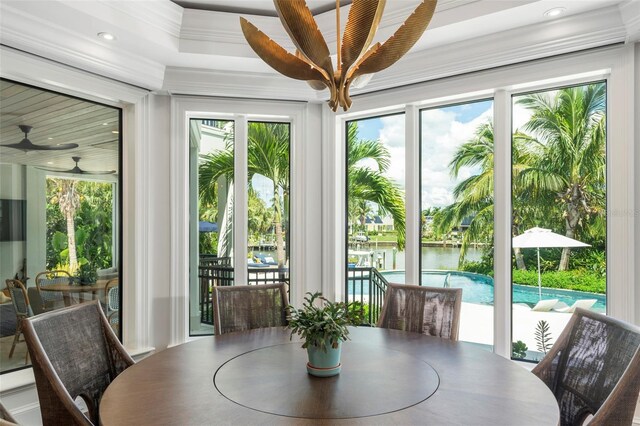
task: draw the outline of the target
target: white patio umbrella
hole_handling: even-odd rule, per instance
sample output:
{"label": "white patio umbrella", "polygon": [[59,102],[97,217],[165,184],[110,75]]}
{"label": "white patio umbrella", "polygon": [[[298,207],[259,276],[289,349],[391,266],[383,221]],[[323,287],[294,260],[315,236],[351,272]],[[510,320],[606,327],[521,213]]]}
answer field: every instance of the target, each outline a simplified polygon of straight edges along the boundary
{"label": "white patio umbrella", "polygon": [[590,245],[553,232],[548,229],[534,227],[517,236],[512,238],[512,246],[515,248],[537,248],[537,254],[538,278],[539,299],[542,300],[541,291],[540,251],[540,248],[554,248],[577,247],[589,247]]}

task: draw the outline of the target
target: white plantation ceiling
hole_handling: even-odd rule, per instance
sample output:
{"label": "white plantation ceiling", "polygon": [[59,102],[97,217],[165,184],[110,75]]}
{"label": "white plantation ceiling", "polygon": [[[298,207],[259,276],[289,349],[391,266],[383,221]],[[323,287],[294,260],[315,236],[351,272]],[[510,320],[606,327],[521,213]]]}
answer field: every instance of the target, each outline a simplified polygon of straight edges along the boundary
{"label": "white plantation ceiling", "polygon": [[26,152],[8,147],[0,147],[0,163],[6,163],[65,169],[71,169],[75,164],[71,158],[73,156],[81,157],[80,168],[87,171],[95,170],[104,171],[118,169],[118,154],[119,134],[113,132],[119,132],[119,110],[109,107],[2,80],[0,84],[0,145],[19,143],[25,137],[17,125],[28,125],[33,127],[27,138],[36,145],[52,145],[70,143],[78,144],[78,148],[56,151],[32,151]]}

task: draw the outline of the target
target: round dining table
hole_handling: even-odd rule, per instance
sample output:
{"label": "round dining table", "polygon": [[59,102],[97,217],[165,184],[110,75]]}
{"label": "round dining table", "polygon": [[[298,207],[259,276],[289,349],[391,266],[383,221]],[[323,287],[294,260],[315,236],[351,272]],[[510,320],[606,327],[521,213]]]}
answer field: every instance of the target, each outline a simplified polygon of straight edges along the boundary
{"label": "round dining table", "polygon": [[292,424],[406,425],[410,424],[519,425],[558,425],[559,409],[553,394],[543,382],[523,367],[472,344],[447,340],[419,334],[379,328],[357,327],[350,330],[350,339],[342,344],[342,370],[338,376],[320,378],[309,375],[306,369],[307,355],[296,335],[291,341],[289,331],[283,328],[268,328],[201,338],[154,354],[125,370],[107,387],[100,404],[100,419],[102,425],[121,425]]}

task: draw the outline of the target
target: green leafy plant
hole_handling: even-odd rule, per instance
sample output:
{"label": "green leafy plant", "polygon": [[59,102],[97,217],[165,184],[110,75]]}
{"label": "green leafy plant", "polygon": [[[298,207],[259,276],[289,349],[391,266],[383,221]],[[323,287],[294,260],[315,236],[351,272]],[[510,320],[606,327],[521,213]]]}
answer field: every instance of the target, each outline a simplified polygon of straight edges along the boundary
{"label": "green leafy plant", "polygon": [[551,338],[551,334],[549,324],[544,320],[540,320],[537,324],[535,334],[535,338],[537,346],[538,351],[546,354],[548,350],[552,347]]}
{"label": "green leafy plant", "polygon": [[291,305],[287,306],[288,314],[288,326],[291,330],[291,339],[295,333],[299,335],[304,339],[303,348],[314,346],[326,352],[328,342],[333,348],[337,348],[340,341],[347,341],[349,333],[348,325],[356,326],[362,323],[364,309],[360,302],[349,303],[339,302],[332,302],[323,297],[320,292],[310,293],[304,298],[303,308],[297,309]]}
{"label": "green leafy plant", "polygon": [[77,271],[76,276],[81,284],[94,284],[97,280],[97,271],[95,267],[88,263],[85,263],[80,265]]}
{"label": "green leafy plant", "polygon": [[523,359],[526,357],[528,348],[526,344],[520,340],[517,341],[512,343],[512,358],[517,359]]}

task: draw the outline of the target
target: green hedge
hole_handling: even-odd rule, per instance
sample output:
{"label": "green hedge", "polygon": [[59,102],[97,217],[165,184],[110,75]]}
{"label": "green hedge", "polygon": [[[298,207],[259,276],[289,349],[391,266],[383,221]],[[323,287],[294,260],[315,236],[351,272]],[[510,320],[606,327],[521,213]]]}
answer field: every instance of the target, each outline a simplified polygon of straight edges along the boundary
{"label": "green hedge", "polygon": [[[544,272],[542,275],[542,287],[565,289],[605,294],[606,290],[606,279],[593,272],[582,270],[572,270],[570,271],[562,271]],[[531,286],[538,286],[538,275],[537,271],[527,270],[528,271],[516,270],[512,270],[512,279],[514,283]]]}

